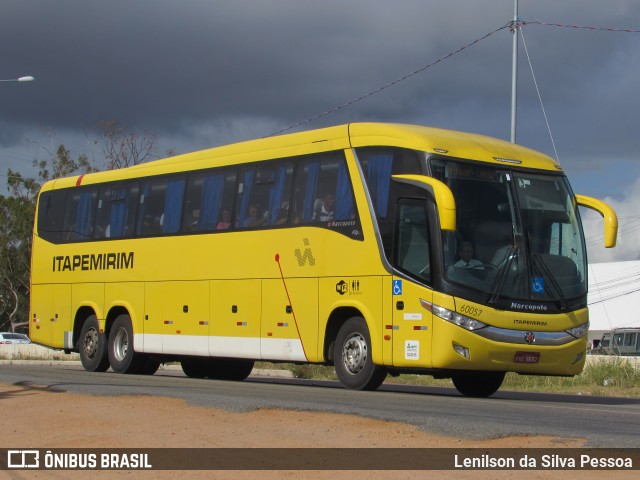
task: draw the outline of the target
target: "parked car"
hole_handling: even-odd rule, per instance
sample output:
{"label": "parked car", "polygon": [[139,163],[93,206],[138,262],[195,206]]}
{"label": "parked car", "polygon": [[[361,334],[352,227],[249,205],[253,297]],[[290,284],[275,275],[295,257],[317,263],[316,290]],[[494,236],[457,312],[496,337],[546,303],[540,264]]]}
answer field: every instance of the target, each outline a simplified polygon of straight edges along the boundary
{"label": "parked car", "polygon": [[7,332],[0,332],[0,344],[27,344],[31,343],[31,342],[28,336],[24,334]]}

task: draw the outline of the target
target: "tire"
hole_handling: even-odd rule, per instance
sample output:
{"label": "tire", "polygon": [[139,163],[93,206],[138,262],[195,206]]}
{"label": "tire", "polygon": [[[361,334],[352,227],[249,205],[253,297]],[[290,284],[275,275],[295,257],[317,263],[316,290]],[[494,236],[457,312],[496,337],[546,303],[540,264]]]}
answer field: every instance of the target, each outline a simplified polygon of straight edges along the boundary
{"label": "tire", "polygon": [[210,379],[237,381],[245,380],[250,374],[253,369],[254,364],[254,360],[236,359],[223,359],[211,358],[206,364],[206,377]]}
{"label": "tire", "polygon": [[79,338],[77,342],[77,349],[79,353],[82,365],[85,370],[95,372],[105,372],[109,367],[109,359],[107,353],[107,339],[105,334],[99,331],[99,324],[95,315],[91,315],[86,319],[81,330]]}
{"label": "tire", "polygon": [[452,375],[452,381],[457,390],[463,395],[471,397],[488,397],[494,394],[501,386],[505,376],[505,372],[467,372]]}
{"label": "tire", "polygon": [[118,316],[114,322],[109,332],[108,349],[108,353],[109,361],[114,372],[128,374],[148,374],[155,373],[160,363],[149,357],[135,352],[133,344],[133,331],[131,321],[129,315],[124,314]]}
{"label": "tire", "polygon": [[345,388],[357,390],[375,390],[383,383],[387,373],[386,368],[374,364],[372,360],[370,335],[365,320],[360,317],[352,317],[343,324],[338,333],[334,347],[334,360],[336,373],[338,378]]}
{"label": "tire", "polygon": [[192,378],[206,378],[220,380],[241,381],[247,378],[253,369],[254,364],[254,360],[236,359],[228,359],[197,357],[181,360],[182,371],[188,376]]}
{"label": "tire", "polygon": [[183,371],[188,377],[193,378],[206,378],[206,368],[205,362],[207,359],[190,358],[188,359],[183,359],[181,362],[181,366]]}
{"label": "tire", "polygon": [[155,374],[161,365],[161,361],[156,359],[151,356],[144,355],[139,371],[137,373],[144,375],[151,375]]}

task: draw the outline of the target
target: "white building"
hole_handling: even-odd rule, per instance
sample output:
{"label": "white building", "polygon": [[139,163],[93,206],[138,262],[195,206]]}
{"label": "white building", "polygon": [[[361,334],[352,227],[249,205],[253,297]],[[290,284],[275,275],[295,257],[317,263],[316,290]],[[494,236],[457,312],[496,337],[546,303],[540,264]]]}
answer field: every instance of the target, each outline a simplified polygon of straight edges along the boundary
{"label": "white building", "polygon": [[599,339],[603,332],[622,327],[640,327],[640,261],[627,261],[623,262],[589,264],[588,279],[589,287],[588,302],[590,317],[590,325],[589,340]]}

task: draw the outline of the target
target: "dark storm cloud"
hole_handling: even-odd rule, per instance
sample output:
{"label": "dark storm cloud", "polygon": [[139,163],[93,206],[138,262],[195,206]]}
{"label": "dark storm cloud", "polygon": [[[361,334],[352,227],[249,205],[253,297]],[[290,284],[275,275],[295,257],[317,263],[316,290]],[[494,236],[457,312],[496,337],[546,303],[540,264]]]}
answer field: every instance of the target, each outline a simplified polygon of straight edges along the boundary
{"label": "dark storm cloud", "polygon": [[[268,135],[340,106],[396,80],[507,24],[513,17],[513,0],[129,0],[4,0],[0,9],[0,80],[33,74],[35,83],[0,83],[0,176],[9,168],[34,176],[31,160],[45,158],[62,142],[73,152],[99,158],[88,131],[102,120],[114,120],[138,131],[156,131],[162,148],[183,152]],[[639,110],[640,34],[527,24],[522,29],[561,162],[579,193],[608,198],[628,216],[637,210],[640,169],[637,140]],[[505,28],[448,59],[383,91],[298,127],[310,128],[355,121],[387,121],[424,124],[508,138],[510,129],[511,53],[512,34]],[[636,0],[519,0],[521,20],[588,26],[640,29],[640,3]],[[521,40],[518,104],[518,142],[554,155],[553,149]],[[637,235],[625,238],[627,245],[638,245]]]}
{"label": "dark storm cloud", "polygon": [[[287,123],[347,101],[406,73],[468,39],[508,20],[508,12],[469,28],[470,19],[451,17],[450,9],[422,2],[402,2],[391,8],[387,2],[214,1],[115,1],[103,2],[72,0],[49,2],[28,0],[14,3],[1,17],[0,40],[3,46],[3,73],[10,76],[15,72],[30,71],[39,81],[8,100],[3,118],[25,123],[39,122],[72,126],[105,118],[123,118],[134,124],[142,123],[161,129],[166,124],[248,115],[268,116]],[[364,107],[383,115],[395,107],[381,99],[377,105],[369,101]],[[412,98],[410,89],[398,98]]]}
{"label": "dark storm cloud", "polygon": [[[404,1],[393,2],[364,0],[315,2],[294,0],[160,1],[25,0],[5,2],[0,17],[0,78],[11,78],[29,73],[38,79],[32,84],[3,84],[0,93],[0,141],[7,145],[20,140],[30,130],[47,127],[60,132],[91,127],[103,119],[113,119],[135,128],[156,130],[160,135],[191,137],[204,124],[222,132],[248,125],[247,131],[265,135],[274,130],[259,132],[260,127],[277,129],[294,124],[349,101],[417,69],[508,22],[512,16],[512,0]],[[550,118],[560,144],[583,144],[581,133],[603,137],[599,148],[606,149],[612,141],[630,148],[629,127],[634,121],[639,101],[634,91],[639,65],[637,54],[640,34],[601,32],[530,25],[524,31]],[[430,69],[380,93],[305,126],[309,128],[362,119],[424,123],[508,137],[512,35],[506,29]],[[632,1],[586,2],[574,0],[564,2],[520,0],[520,17],[526,20],[627,27],[640,27],[640,5]],[[522,127],[519,136],[530,145],[548,150],[548,139],[523,53],[521,55],[519,106]],[[576,145],[571,150],[588,150]]]}

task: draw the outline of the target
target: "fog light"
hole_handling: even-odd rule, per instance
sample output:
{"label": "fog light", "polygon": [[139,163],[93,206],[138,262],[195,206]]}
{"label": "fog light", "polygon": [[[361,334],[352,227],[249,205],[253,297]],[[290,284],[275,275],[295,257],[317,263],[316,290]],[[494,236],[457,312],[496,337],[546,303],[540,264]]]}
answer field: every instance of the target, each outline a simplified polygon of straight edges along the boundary
{"label": "fog light", "polygon": [[573,365],[574,365],[582,360],[584,356],[584,352],[579,352],[581,353],[577,354],[575,359],[572,364]]}
{"label": "fog light", "polygon": [[454,350],[460,355],[467,359],[470,359],[470,356],[469,349],[465,347],[458,345],[454,343],[453,346]]}

